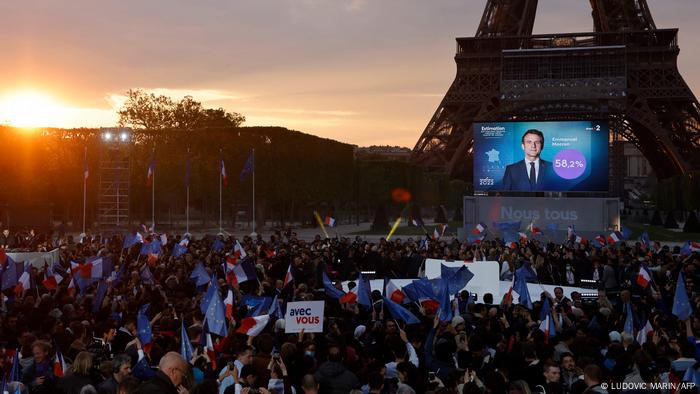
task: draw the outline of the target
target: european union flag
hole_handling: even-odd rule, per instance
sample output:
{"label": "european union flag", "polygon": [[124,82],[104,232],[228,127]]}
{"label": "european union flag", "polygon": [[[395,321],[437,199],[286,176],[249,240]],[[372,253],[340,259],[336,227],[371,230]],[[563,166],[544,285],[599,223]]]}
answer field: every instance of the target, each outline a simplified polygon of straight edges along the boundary
{"label": "european union flag", "polygon": [[7,289],[14,288],[17,284],[19,276],[17,272],[22,272],[24,269],[24,264],[15,262],[8,256],[6,256],[7,260],[5,264],[5,268],[2,274],[2,289],[3,291]]}
{"label": "european union flag", "polygon": [[451,321],[453,317],[453,312],[451,300],[450,298],[451,294],[449,290],[449,284],[445,278],[441,278],[439,295],[438,300],[440,304],[439,318],[441,322]]}
{"label": "european union flag", "polygon": [[123,245],[123,249],[127,249],[140,242],[142,242],[142,238],[140,236],[136,231],[135,233],[131,233],[126,235],[124,239]]}
{"label": "european union flag", "polygon": [[240,173],[240,182],[244,181],[248,173],[250,173],[254,171],[254,151],[251,151],[251,152],[245,163],[243,168]]}
{"label": "european union flag", "polygon": [[218,283],[215,276],[210,277],[206,276],[209,278],[210,284],[206,292],[201,301],[200,306],[201,314],[205,314],[207,310],[209,304],[214,295],[214,294],[218,292]]}
{"label": "european union flag", "polygon": [[407,324],[419,324],[420,320],[413,314],[409,311],[393,301],[386,297],[383,296],[384,304],[387,308],[394,319],[403,321]]}
{"label": "european union flag", "polygon": [[262,315],[267,313],[272,305],[272,297],[257,296],[245,294],[241,296],[241,304],[246,305],[248,309],[247,317],[253,317]]}
{"label": "european union flag", "polygon": [[147,379],[152,377],[156,374],[150,366],[147,357],[143,354],[143,350],[139,350],[139,358],[137,362],[132,370],[132,376],[143,379]]}
{"label": "european union flag", "polygon": [[137,316],[137,335],[143,346],[152,342],[152,333],[149,319],[146,314],[151,304],[144,304],[139,310]]}
{"label": "european union flag", "polygon": [[190,276],[190,279],[194,280],[196,287],[202,286],[208,283],[211,278],[201,262],[195,266],[195,268]]}
{"label": "european union flag", "polygon": [[224,337],[227,335],[227,328],[225,318],[225,306],[219,294],[218,285],[212,286],[209,288],[214,290],[210,299],[205,312],[205,317],[210,332],[218,335]]}
{"label": "european union flag", "polygon": [[178,258],[187,253],[188,249],[187,247],[177,243],[174,247],[172,251],[172,257]]}
{"label": "european union flag", "polygon": [[212,245],[212,250],[218,252],[222,251],[224,249],[225,245],[223,241],[220,237],[217,237],[213,244]]}
{"label": "european union flag", "polygon": [[345,292],[336,288],[333,284],[330,279],[327,275],[325,271],[323,273],[323,282],[325,290],[326,296],[336,299],[340,299],[345,293]]}
{"label": "european union flag", "polygon": [[677,280],[672,313],[676,316],[682,321],[687,320],[692,313],[692,309],[691,307],[686,289],[684,277],[682,271],[680,271]]}
{"label": "european union flag", "polygon": [[474,274],[468,269],[466,265],[462,265],[461,267],[449,267],[444,264],[441,264],[441,277],[447,280],[449,294],[454,294],[458,292],[463,289],[474,276]]}
{"label": "european union flag", "polygon": [[192,358],[194,353],[191,343],[184,325],[184,321],[181,321],[181,343],[180,352],[182,357],[189,363]]}

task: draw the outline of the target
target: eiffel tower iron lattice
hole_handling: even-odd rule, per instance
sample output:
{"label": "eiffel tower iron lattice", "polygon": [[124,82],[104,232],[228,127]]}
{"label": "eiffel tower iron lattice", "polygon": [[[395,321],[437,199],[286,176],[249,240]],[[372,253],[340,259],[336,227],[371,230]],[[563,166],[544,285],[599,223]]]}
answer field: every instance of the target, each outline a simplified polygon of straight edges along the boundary
{"label": "eiffel tower iron lattice", "polygon": [[[590,0],[595,32],[581,33],[532,35],[538,0],[488,0],[475,37],[457,39],[456,63],[457,71],[455,79],[415,146],[411,156],[412,162],[428,168],[445,172],[456,178],[472,180],[471,159],[473,147],[472,124],[476,121],[610,119],[612,149],[611,154],[613,178],[622,178],[615,142],[628,141],[636,145],[649,161],[658,177],[663,178],[700,170],[700,104],[678,71],[677,58],[679,51],[677,29],[657,29],[645,0]],[[617,194],[622,183],[612,184],[611,194]]]}

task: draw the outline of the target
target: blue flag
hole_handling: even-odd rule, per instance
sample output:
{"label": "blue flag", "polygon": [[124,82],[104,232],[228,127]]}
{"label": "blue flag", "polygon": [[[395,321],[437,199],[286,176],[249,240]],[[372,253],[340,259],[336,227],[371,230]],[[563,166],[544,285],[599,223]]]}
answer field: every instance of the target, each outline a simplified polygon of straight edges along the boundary
{"label": "blue flag", "polygon": [[20,350],[21,349],[17,348],[14,357],[13,355],[13,360],[9,377],[9,381],[11,382],[15,381],[21,381],[21,369],[19,363]]}
{"label": "blue flag", "polygon": [[451,297],[451,293],[449,290],[449,284],[445,278],[440,278],[440,289],[438,297],[438,301],[440,305],[439,316],[440,322],[451,321],[453,317],[453,310],[450,295]]}
{"label": "blue flag", "polygon": [[244,181],[248,173],[250,173],[254,171],[254,151],[251,151],[251,152],[245,163],[243,168],[240,173],[240,182]]}
{"label": "blue flag", "polygon": [[144,243],[141,248],[140,253],[141,255],[156,254],[160,254],[161,252],[161,245],[162,247],[160,240],[156,238],[155,238],[149,243]]}
{"label": "blue flag", "polygon": [[144,345],[152,343],[152,334],[150,322],[148,317],[146,314],[151,304],[144,304],[139,310],[137,316],[137,335],[143,347]]}
{"label": "blue flag", "polygon": [[326,296],[336,299],[340,299],[345,293],[345,292],[336,288],[327,275],[325,271],[323,273],[323,282],[325,290]]}
{"label": "blue flag", "polygon": [[534,271],[529,261],[525,261],[523,266],[517,269],[515,273],[516,277],[521,276],[525,282],[535,283],[539,282],[537,275]]}
{"label": "blue flag", "polygon": [[357,286],[358,296],[357,303],[370,309],[372,305],[371,292],[371,288],[369,283],[367,279],[363,277],[360,272],[358,279]]}
{"label": "blue flag", "polygon": [[532,310],[533,306],[527,285],[526,275],[520,274],[516,271],[514,284],[513,289],[519,296],[519,304],[525,307],[530,310]]}
{"label": "blue flag", "polygon": [[[210,289],[212,292],[208,303],[206,307],[205,316],[209,330],[212,333],[224,337],[227,335],[227,327],[225,317],[225,306],[220,296],[218,289],[218,284],[215,285],[215,279],[213,279]],[[209,290],[206,294],[210,294]]]}
{"label": "blue flag", "polygon": [[207,309],[210,302],[214,296],[215,293],[218,292],[218,282],[215,276],[211,276],[213,277],[209,277],[210,284],[206,292],[201,301],[200,306],[200,310],[202,314],[206,314]]}
{"label": "blue flag", "polygon": [[646,247],[644,248],[650,249],[651,247],[651,242],[648,233],[645,231],[641,234],[640,239],[641,243]]}
{"label": "blue flag", "polygon": [[224,249],[225,245],[223,241],[220,237],[217,237],[213,244],[212,245],[212,250],[218,252],[222,251]]}
{"label": "blue flag", "polygon": [[184,321],[181,321],[181,340],[180,355],[184,358],[186,362],[190,362],[194,354],[192,346],[186,330],[184,325]]}
{"label": "blue flag", "polygon": [[464,288],[467,284],[474,276],[465,264],[460,267],[449,267],[444,264],[441,264],[441,277],[447,280],[449,290],[450,294],[454,294],[458,292]]}
{"label": "blue flag", "polygon": [[545,229],[546,228],[548,232],[556,232],[558,229],[558,224],[556,223],[549,223],[545,225]]}
{"label": "blue flag", "polygon": [[496,228],[502,232],[513,232],[517,233],[520,230],[521,226],[521,221],[517,221],[519,222],[495,222],[493,223],[495,228]]}
{"label": "blue flag", "polygon": [[621,233],[624,239],[628,239],[632,234],[632,232],[630,229],[623,225],[621,225]]}
{"label": "blue flag", "polygon": [[624,306],[624,310],[626,314],[625,323],[624,322],[623,332],[626,332],[633,336],[634,336],[634,319],[632,307],[631,303],[627,302]]}
{"label": "blue flag", "polygon": [[135,233],[130,233],[125,236],[123,244],[123,249],[127,249],[130,248],[138,243],[143,242],[142,236],[137,232],[133,232]]}
{"label": "blue flag", "polygon": [[[132,376],[143,379],[148,379],[156,375],[155,371],[151,368],[146,357],[140,354],[140,358],[139,359],[132,370]],[[139,353],[143,353],[140,350]]]}
{"label": "blue flag", "polygon": [[10,256],[6,256],[7,259],[5,264],[5,268],[2,274],[2,290],[13,288],[17,285],[19,276],[24,269],[24,264],[14,262]]}
{"label": "blue flag", "polygon": [[403,321],[407,324],[419,324],[420,320],[413,314],[409,311],[393,301],[386,297],[383,297],[384,304],[387,308],[394,319]]}
{"label": "blue flag", "polygon": [[680,271],[677,280],[672,313],[676,316],[682,321],[687,320],[692,313],[692,309],[691,307],[686,289],[684,277],[682,271]]}
{"label": "blue flag", "polygon": [[245,317],[253,317],[262,315],[267,314],[271,307],[273,301],[271,297],[259,296],[245,294],[241,296],[241,304],[246,305],[248,309],[248,313]]}
{"label": "blue flag", "polygon": [[556,328],[553,317],[551,311],[551,306],[549,298],[545,298],[539,317],[540,322],[540,330],[549,333],[549,338],[556,336]]}
{"label": "blue flag", "polygon": [[188,249],[187,246],[184,246],[179,243],[176,243],[172,251],[172,257],[178,258],[187,253]]}
{"label": "blue flag", "polygon": [[211,278],[201,262],[195,266],[195,268],[189,277],[195,282],[196,287],[202,286],[210,282]]}
{"label": "blue flag", "polygon": [[280,306],[280,300],[278,300],[278,296],[277,295],[273,298],[268,314],[269,313],[270,317],[280,318],[284,318],[284,314],[281,307]]}
{"label": "blue flag", "polygon": [[154,277],[149,268],[147,264],[141,269],[140,275],[141,281],[145,284],[154,284]]}
{"label": "blue flag", "polygon": [[100,280],[96,292],[95,299],[92,306],[92,313],[97,313],[101,309],[102,303],[106,294],[108,287],[106,280]]}

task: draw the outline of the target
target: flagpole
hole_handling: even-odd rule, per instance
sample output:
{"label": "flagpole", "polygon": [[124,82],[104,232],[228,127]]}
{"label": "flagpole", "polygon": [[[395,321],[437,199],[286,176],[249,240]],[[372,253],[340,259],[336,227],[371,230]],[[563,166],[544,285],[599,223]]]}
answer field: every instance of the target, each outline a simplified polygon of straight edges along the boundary
{"label": "flagpole", "polygon": [[221,167],[223,158],[222,157],[222,151],[220,148],[219,177],[219,229],[219,233],[223,233],[222,228],[222,176],[223,176]]}
{"label": "flagpole", "polygon": [[[155,231],[155,168],[153,168],[152,179],[152,227],[151,231]],[[153,161],[155,161],[155,146],[153,149]],[[150,164],[153,165],[153,163]]]}
{"label": "flagpole", "polygon": [[186,209],[186,233],[189,234],[189,210],[190,188],[190,181],[189,177],[190,167],[189,169],[190,163],[190,149],[188,146],[187,155],[187,161],[186,166],[187,164],[186,173]]}
{"label": "flagpole", "polygon": [[252,204],[253,229],[253,233],[257,232],[256,231],[256,222],[255,201],[255,151],[253,147],[252,152],[253,165],[252,172],[252,193],[253,197]]}
{"label": "flagpole", "polygon": [[86,189],[87,179],[85,176],[85,172],[87,169],[87,146],[85,146],[84,153],[84,169],[83,178],[84,182],[83,193],[83,214],[82,233],[85,234],[86,226]]}

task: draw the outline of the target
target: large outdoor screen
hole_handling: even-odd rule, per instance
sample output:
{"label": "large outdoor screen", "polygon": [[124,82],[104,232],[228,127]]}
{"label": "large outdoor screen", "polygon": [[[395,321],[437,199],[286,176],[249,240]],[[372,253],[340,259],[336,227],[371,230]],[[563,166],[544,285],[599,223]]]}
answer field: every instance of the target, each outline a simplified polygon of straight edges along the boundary
{"label": "large outdoor screen", "polygon": [[474,169],[474,191],[511,191],[526,192],[549,191],[573,191],[604,192],[608,190],[608,123],[604,121],[550,121],[546,122],[495,122],[474,124],[474,147],[473,151]]}

